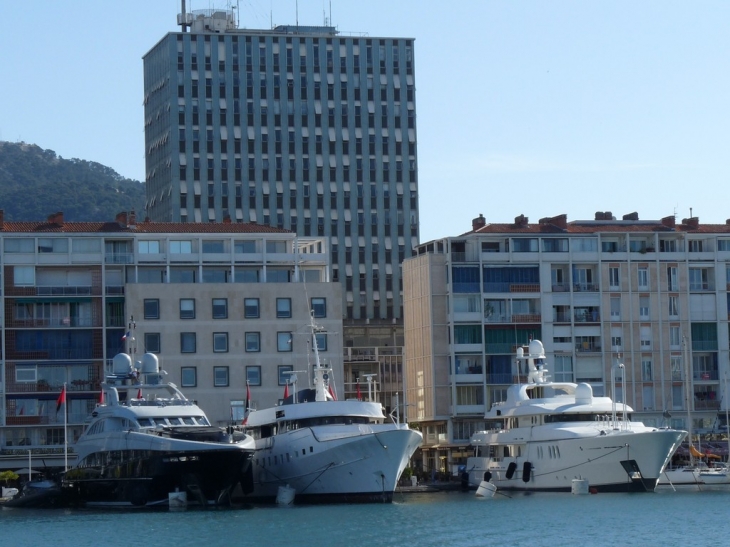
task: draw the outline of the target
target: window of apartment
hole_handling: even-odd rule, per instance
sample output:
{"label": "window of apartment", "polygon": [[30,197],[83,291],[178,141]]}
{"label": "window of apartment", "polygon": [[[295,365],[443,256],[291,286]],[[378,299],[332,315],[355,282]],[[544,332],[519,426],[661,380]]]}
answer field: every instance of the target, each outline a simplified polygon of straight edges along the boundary
{"label": "window of apartment", "polygon": [[148,241],[138,241],[138,252],[141,254],[160,254],[160,241],[154,240]]}
{"label": "window of apartment", "polygon": [[260,304],[258,298],[244,298],[244,318],[260,318]]}
{"label": "window of apartment", "polygon": [[144,351],[151,353],[161,353],[161,348],[160,333],[144,333]]}
{"label": "window of apartment", "polygon": [[[317,345],[317,349],[320,351],[327,351],[327,333],[317,333],[314,337],[314,341]],[[312,347],[314,348],[314,344]]]}
{"label": "window of apartment", "polygon": [[683,381],[683,375],[682,358],[679,356],[670,356],[670,364],[672,380],[675,381]]}
{"label": "window of apartment", "polygon": [[196,333],[192,332],[180,332],[180,348],[181,353],[196,353]]}
{"label": "window of apartment", "polygon": [[197,387],[197,371],[196,367],[191,367],[181,367],[181,387]]}
{"label": "window of apartment", "polygon": [[513,252],[538,252],[538,238],[515,238],[512,240],[513,244]]}
{"label": "window of apartment", "polygon": [[5,253],[34,253],[34,238],[8,238],[4,240],[4,247]]}
{"label": "window of apartment", "polygon": [[202,252],[205,254],[220,254],[224,253],[224,242],[221,240],[213,240],[205,241],[205,239],[202,243]]}
{"label": "window of apartment", "polygon": [[38,253],[68,253],[68,240],[65,238],[38,238]]}
{"label": "window of apartment", "polygon": [[276,298],[276,314],[277,318],[292,318],[291,298]]}
{"label": "window of apartment", "polygon": [[29,383],[37,381],[37,367],[34,365],[29,366],[23,365],[17,365],[15,371],[15,378],[16,382],[21,383]]}
{"label": "window of apartment", "polygon": [[691,292],[692,291],[710,290],[709,275],[710,271],[706,268],[689,268],[689,283]]}
{"label": "window of apartment", "polygon": [[256,365],[257,366],[246,366],[246,378],[249,385],[257,386],[261,386],[261,367]]}
{"label": "window of apartment", "polygon": [[668,291],[678,291],[678,270],[676,266],[668,266],[667,269],[667,273]]}
{"label": "window of apartment", "polygon": [[101,251],[101,242],[99,239],[83,238],[72,239],[72,251],[75,253],[97,253]]}
{"label": "window of apartment", "polygon": [[620,271],[619,267],[609,267],[609,288],[613,290],[618,290],[620,287]]}
{"label": "window of apartment", "polygon": [[649,296],[639,296],[639,314],[641,319],[649,319],[649,303],[650,301]]}
{"label": "window of apartment", "polygon": [[668,298],[668,313],[670,317],[679,317],[678,306],[678,296],[671,296],[671,294]]}
{"label": "window of apartment", "polygon": [[277,332],[277,352],[292,352],[292,332]]}
{"label": "window of apartment", "polygon": [[227,298],[213,298],[212,301],[212,315],[213,319],[226,319],[228,316]]}
{"label": "window of apartment", "polygon": [[242,254],[251,254],[256,253],[256,241],[239,240],[234,242],[234,252]]}
{"label": "window of apartment", "polygon": [[648,268],[644,267],[640,267],[637,271],[638,277],[638,286],[639,290],[648,290],[649,288]]}
{"label": "window of apartment", "polygon": [[213,351],[217,353],[228,352],[228,332],[218,333],[213,333]]}
{"label": "window of apartment", "polygon": [[598,243],[597,238],[591,237],[589,238],[571,238],[570,244],[572,251],[577,252],[596,252],[598,247]]}
{"label": "window of apartment", "polygon": [[554,380],[559,382],[563,381],[568,382],[573,382],[573,377],[572,356],[568,355],[555,355],[553,362],[553,376]]}
{"label": "window of apartment", "polygon": [[229,386],[229,366],[214,366],[214,387],[225,387]]}
{"label": "window of apartment", "polygon": [[640,329],[640,345],[642,349],[650,349],[652,346],[652,342],[651,327],[646,326],[642,326]]}
{"label": "window of apartment", "polygon": [[290,365],[278,365],[278,385],[285,385],[289,382],[291,375],[290,373],[293,371],[293,367]]}
{"label": "window of apartment", "polygon": [[718,239],[717,242],[717,247],[718,251],[730,251],[730,239]]}
{"label": "window of apartment", "polygon": [[260,352],[260,332],[245,332],[245,352]]}
{"label": "window of apartment", "polygon": [[316,318],[322,318],[326,317],[326,298],[311,298],[311,308],[313,312],[313,316]]}
{"label": "window of apartment", "polygon": [[169,241],[170,254],[192,254],[192,240],[182,240],[180,241]]}
{"label": "window of apartment", "polygon": [[612,320],[619,320],[621,316],[621,297],[610,297],[610,312]]}
{"label": "window of apartment", "polygon": [[195,319],[195,300],[193,299],[183,298],[185,299],[180,299],[180,319]]}
{"label": "window of apartment", "polygon": [[268,240],[266,243],[266,253],[287,253],[287,242],[285,241]]}
{"label": "window of apartment", "polygon": [[144,313],[144,319],[148,319],[153,320],[160,318],[159,303],[159,299],[144,299],[143,307]]}
{"label": "window of apartment", "polygon": [[670,344],[670,349],[680,349],[681,345],[681,335],[679,326],[669,326]]}
{"label": "window of apartment", "polygon": [[699,240],[691,240],[688,242],[688,246],[689,252],[702,252],[703,250],[703,241]]}
{"label": "window of apartment", "polygon": [[619,335],[613,335],[611,338],[611,346],[613,350],[618,350],[622,349],[622,337]]}
{"label": "window of apartment", "polygon": [[653,381],[652,367],[652,363],[651,359],[643,358],[641,362],[642,364],[642,381]]}
{"label": "window of apartment", "polygon": [[568,238],[543,238],[542,240],[543,252],[568,252]]}
{"label": "window of apartment", "polygon": [[24,286],[35,285],[35,268],[32,266],[14,266],[13,273],[14,271],[14,286]]}

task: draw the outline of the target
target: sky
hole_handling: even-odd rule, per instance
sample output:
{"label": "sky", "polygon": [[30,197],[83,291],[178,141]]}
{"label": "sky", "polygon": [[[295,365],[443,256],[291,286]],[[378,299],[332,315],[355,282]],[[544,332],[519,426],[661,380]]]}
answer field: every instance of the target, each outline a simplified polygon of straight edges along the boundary
{"label": "sky", "polygon": [[[724,223],[730,216],[727,186],[729,177],[730,87],[730,1],[617,0],[503,1],[370,0],[240,0],[238,6],[240,28],[264,28],[284,24],[321,25],[327,16],[342,34],[414,38],[421,242],[469,232],[472,219],[483,213],[488,222],[511,222],[522,213],[533,221],[566,213],[569,221],[593,219],[596,211],[610,211],[618,218],[637,211],[641,220],[697,216],[701,223]],[[34,3],[0,0],[0,140],[36,144],[65,158],[78,158],[105,164],[124,176],[144,182],[143,85],[142,57],[168,32],[175,32],[180,0],[38,0]],[[226,0],[187,0],[188,9],[227,8]]]}

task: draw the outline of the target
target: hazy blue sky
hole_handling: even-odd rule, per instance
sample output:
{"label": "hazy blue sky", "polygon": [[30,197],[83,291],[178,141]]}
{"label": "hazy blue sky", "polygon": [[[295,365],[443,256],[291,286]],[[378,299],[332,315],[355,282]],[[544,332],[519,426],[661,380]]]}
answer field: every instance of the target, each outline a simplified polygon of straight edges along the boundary
{"label": "hazy blue sky", "polygon": [[[730,1],[561,1],[299,0],[299,24],[321,24],[328,14],[340,32],[415,38],[421,241],[468,232],[472,218],[483,212],[488,222],[509,222],[522,213],[532,220],[567,213],[569,220],[592,219],[596,211],[611,211],[618,217],[636,210],[642,220],[674,215],[688,218],[690,207],[703,223],[724,223],[730,216],[728,197],[730,110]],[[66,158],[79,158],[104,163],[127,177],[144,181],[143,94],[142,57],[166,32],[175,31],[180,0],[38,0],[31,2],[0,0],[0,140],[33,142]],[[273,24],[295,24],[296,0],[251,0],[239,2],[241,27],[268,28]],[[188,8],[226,7],[226,1],[187,0]]]}

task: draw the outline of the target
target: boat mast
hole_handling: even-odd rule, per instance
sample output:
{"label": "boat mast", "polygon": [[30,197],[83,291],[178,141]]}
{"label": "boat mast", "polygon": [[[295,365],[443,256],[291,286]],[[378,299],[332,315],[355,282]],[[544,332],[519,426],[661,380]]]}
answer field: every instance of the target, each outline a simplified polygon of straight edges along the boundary
{"label": "boat mast", "polygon": [[690,390],[690,372],[688,358],[688,349],[686,337],[684,335],[682,341],[684,347],[683,358],[683,365],[685,376],[685,399],[687,411],[688,431],[690,465],[694,465],[694,457],[692,453],[692,449],[693,443],[692,438],[693,432],[692,432],[691,401],[689,394]]}

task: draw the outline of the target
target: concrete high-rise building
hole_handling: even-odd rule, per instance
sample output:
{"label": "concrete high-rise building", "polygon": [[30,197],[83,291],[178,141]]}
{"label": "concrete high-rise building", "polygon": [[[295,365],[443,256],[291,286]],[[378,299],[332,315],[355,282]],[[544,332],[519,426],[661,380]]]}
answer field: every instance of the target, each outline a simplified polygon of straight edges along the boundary
{"label": "concrete high-rise building", "polygon": [[616,220],[611,213],[597,213],[594,219],[568,222],[566,215],[544,218],[533,224],[521,214],[513,223],[489,223],[480,214],[470,232],[425,243],[417,247],[417,256],[404,262],[406,377],[409,421],[421,423],[424,439],[422,464],[426,470],[454,471],[466,461],[471,434],[485,428],[485,413],[493,404],[505,400],[508,385],[526,380],[515,362],[516,349],[534,339],[542,340],[548,357],[547,368],[553,380],[590,383],[595,395],[612,396],[634,408],[634,417],[649,425],[688,429],[690,415],[694,433],[716,431],[726,423],[725,410],[730,392],[730,224],[702,224],[695,217],[676,222],[673,216],[658,220],[640,220],[635,212]]}
{"label": "concrete high-rise building", "polygon": [[401,263],[418,243],[418,207],[414,46],[414,39],[340,34],[333,26],[278,26],[269,30],[238,29],[233,10],[202,10],[177,16],[183,32],[169,32],[144,57],[147,214],[153,221],[220,222],[229,217],[234,222],[251,222],[289,229],[302,236],[327,237],[330,243],[332,280],[342,283],[344,338],[353,380],[368,372],[401,384],[402,300]]}
{"label": "concrete high-rise building", "polygon": [[413,39],[339,35],[334,27],[279,26],[269,30],[237,29],[231,12],[206,10],[188,15],[192,32],[169,32],[144,57],[147,214],[154,221],[199,222],[219,221],[252,222],[294,230],[297,234],[330,237],[333,262],[333,278],[344,284],[346,319],[400,319],[402,303],[399,266],[418,242],[418,209]]}

